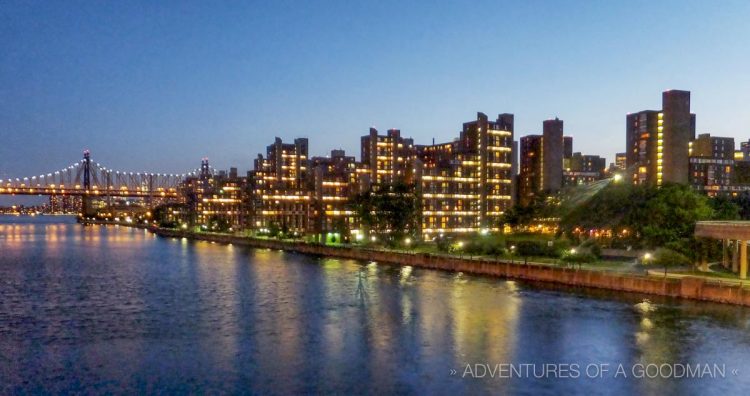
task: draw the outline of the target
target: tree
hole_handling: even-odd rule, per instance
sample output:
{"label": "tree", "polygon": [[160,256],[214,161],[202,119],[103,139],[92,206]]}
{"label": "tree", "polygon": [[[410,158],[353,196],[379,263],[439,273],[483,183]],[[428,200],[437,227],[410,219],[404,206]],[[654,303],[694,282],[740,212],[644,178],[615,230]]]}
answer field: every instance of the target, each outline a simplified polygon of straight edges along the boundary
{"label": "tree", "polygon": [[223,216],[216,215],[212,215],[208,220],[208,229],[213,232],[227,232],[231,226],[228,220]]}
{"label": "tree", "polygon": [[632,226],[638,228],[646,245],[650,247],[669,247],[686,254],[692,254],[692,242],[694,238],[694,230],[696,221],[712,219],[714,212],[709,202],[709,198],[702,194],[696,192],[686,185],[668,184],[658,189],[642,209],[637,211]]}
{"label": "tree", "polygon": [[664,271],[665,277],[667,274],[667,269],[671,267],[687,265],[690,263],[690,259],[684,255],[678,252],[665,248],[658,248],[654,254],[653,263],[660,266],[664,266]]}
{"label": "tree", "polygon": [[500,221],[500,227],[507,225],[514,228],[528,226],[543,219],[559,218],[561,212],[560,201],[557,197],[549,195],[540,194],[534,197],[534,199],[527,205],[516,204],[504,213]]}
{"label": "tree", "polygon": [[728,216],[732,216],[732,207],[724,204],[714,208],[709,198],[686,185],[668,183],[660,187],[631,186],[622,184],[611,184],[605,187],[590,199],[577,207],[572,208],[562,219],[561,224],[564,231],[571,232],[578,227],[585,229],[610,229],[616,236],[620,230],[628,230],[627,235],[621,237],[644,247],[667,247],[691,256],[694,237],[694,229],[696,221]]}
{"label": "tree", "polygon": [[382,185],[360,194],[353,199],[351,204],[357,217],[366,229],[383,236],[388,243],[392,245],[398,244],[404,240],[404,236],[412,234],[416,231],[419,219],[419,210],[420,200],[412,186],[400,182],[390,185]]}
{"label": "tree", "polygon": [[744,191],[737,196],[732,199],[733,203],[738,206],[739,210],[739,218],[743,220],[750,220],[750,191]]}
{"label": "tree", "polygon": [[740,219],[741,208],[734,199],[722,195],[710,199],[710,203],[714,213],[711,219],[718,220],[736,220]]}
{"label": "tree", "polygon": [[359,221],[363,228],[364,234],[368,235],[371,229],[375,228],[376,218],[375,198],[372,189],[369,189],[355,196],[349,201],[349,206],[353,211],[355,216]]}
{"label": "tree", "polygon": [[168,228],[175,228],[179,226],[178,221],[180,217],[189,211],[187,205],[180,203],[167,203],[159,205],[152,210],[152,219],[158,222],[159,227]]}

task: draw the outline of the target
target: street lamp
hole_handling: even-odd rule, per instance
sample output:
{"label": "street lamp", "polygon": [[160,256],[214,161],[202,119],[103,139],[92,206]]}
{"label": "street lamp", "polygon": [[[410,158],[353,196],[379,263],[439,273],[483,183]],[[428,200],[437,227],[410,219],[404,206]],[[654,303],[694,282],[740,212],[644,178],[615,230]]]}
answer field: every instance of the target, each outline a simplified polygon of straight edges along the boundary
{"label": "street lamp", "polygon": [[404,242],[405,242],[405,245],[408,246],[411,244],[411,238],[407,237]]}

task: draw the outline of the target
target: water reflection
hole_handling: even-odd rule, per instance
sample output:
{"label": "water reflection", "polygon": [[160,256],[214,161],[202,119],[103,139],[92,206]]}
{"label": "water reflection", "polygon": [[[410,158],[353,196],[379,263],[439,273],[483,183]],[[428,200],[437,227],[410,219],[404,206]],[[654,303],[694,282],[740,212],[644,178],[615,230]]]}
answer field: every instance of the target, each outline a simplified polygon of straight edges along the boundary
{"label": "water reflection", "polygon": [[0,221],[0,374],[3,379],[1,393],[30,392],[208,392],[297,393],[522,393],[634,393],[735,392],[750,387],[747,376],[718,379],[655,379],[641,380],[606,378],[592,380],[460,378],[466,364],[529,363],[622,363],[629,369],[638,362],[722,363],[747,374],[750,345],[748,310],[739,307],[618,295],[403,267],[300,255],[286,252],[155,237],[141,230],[100,226],[82,227],[71,222],[44,219],[24,224]]}

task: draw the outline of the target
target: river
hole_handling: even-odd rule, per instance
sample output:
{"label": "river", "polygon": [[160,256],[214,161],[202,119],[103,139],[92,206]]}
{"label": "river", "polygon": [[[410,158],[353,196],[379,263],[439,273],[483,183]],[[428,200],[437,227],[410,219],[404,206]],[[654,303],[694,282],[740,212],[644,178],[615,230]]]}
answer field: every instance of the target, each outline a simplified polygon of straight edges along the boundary
{"label": "river", "polygon": [[[0,393],[237,393],[260,394],[320,393],[479,394],[741,394],[750,388],[750,310],[741,307],[617,293],[556,287],[461,274],[158,237],[143,230],[112,226],[82,226],[65,217],[0,217]],[[679,376],[680,367],[701,368],[700,375],[693,371]]]}

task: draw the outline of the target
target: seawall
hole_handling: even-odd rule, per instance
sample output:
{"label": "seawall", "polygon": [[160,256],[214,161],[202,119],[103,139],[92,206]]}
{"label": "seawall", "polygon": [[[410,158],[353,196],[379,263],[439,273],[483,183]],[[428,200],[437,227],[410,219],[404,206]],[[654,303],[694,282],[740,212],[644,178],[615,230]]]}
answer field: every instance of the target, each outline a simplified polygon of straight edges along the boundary
{"label": "seawall", "polygon": [[285,241],[216,234],[195,233],[179,230],[151,228],[152,232],[165,237],[185,238],[222,243],[229,243],[253,247],[283,250],[307,254],[377,262],[416,267],[539,282],[547,282],[579,287],[584,287],[653,295],[750,306],[750,290],[739,285],[688,277],[677,279],[654,277],[603,271],[565,268],[531,263],[527,264],[492,260],[464,258],[430,254],[387,251],[357,247],[333,246],[289,241]]}

